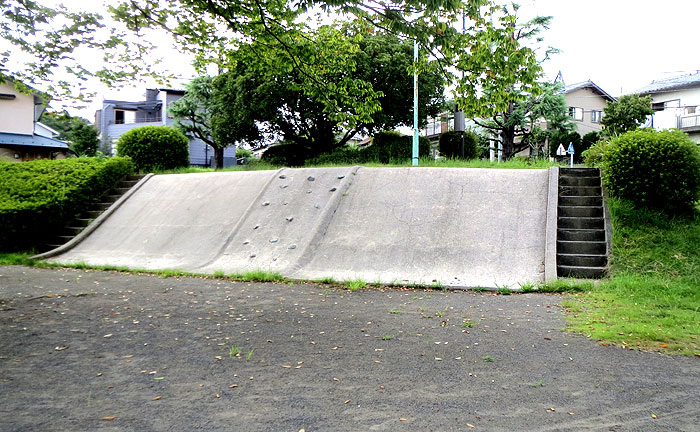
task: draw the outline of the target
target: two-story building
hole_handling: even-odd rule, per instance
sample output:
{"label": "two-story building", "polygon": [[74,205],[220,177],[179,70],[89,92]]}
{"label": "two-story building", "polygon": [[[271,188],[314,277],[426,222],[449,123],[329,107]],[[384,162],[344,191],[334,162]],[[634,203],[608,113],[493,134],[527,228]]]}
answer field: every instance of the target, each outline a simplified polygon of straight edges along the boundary
{"label": "two-story building", "polygon": [[650,126],[658,130],[669,129],[679,129],[687,133],[695,142],[700,143],[700,71],[693,73],[655,81],[633,93],[642,96],[651,96],[653,112],[650,121]]}
{"label": "two-story building", "polygon": [[[134,102],[115,100],[104,100],[102,109],[95,112],[95,124],[101,134],[102,148],[108,149],[112,155],[116,153],[115,143],[121,135],[129,130],[144,126],[170,126],[174,125],[174,119],[168,115],[168,109],[171,104],[185,95],[184,90],[162,88],[160,89],[147,89],[145,101]],[[190,164],[197,166],[213,166],[214,151],[212,147],[206,144],[201,139],[189,138],[189,146]],[[224,151],[224,167],[236,165],[235,146],[229,146]]]}
{"label": "two-story building", "polygon": [[11,80],[4,78],[4,82],[0,82],[0,160],[21,162],[42,159],[63,159],[71,153],[66,142],[55,139],[58,133],[47,126],[38,122],[45,109],[49,97],[28,87],[29,92],[20,92]]}
{"label": "two-story building", "polygon": [[610,95],[589,79],[588,81],[567,85],[563,88],[563,94],[569,111],[569,115],[573,120],[577,128],[577,132],[582,136],[590,132],[597,132],[602,130],[602,126],[600,122],[603,116],[603,111],[608,102],[612,102],[617,99]]}

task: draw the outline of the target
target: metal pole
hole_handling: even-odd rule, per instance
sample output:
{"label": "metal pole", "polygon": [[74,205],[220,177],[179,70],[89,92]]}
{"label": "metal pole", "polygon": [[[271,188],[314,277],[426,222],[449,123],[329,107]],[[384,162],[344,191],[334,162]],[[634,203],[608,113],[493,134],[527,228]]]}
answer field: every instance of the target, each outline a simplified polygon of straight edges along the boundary
{"label": "metal pole", "polygon": [[417,167],[419,159],[419,140],[418,133],[419,135],[418,126],[418,75],[417,71],[418,55],[418,44],[417,40],[414,40],[414,134],[413,138],[412,161],[412,165]]}

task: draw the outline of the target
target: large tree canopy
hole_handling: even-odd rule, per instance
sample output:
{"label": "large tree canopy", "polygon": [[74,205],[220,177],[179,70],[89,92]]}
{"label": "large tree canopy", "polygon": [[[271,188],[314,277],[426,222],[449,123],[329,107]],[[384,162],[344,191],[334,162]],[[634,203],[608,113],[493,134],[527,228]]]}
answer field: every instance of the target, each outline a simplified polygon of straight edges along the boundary
{"label": "large tree canopy", "polygon": [[650,96],[628,95],[623,95],[616,101],[608,103],[604,109],[604,115],[601,121],[604,133],[614,136],[636,129],[646,121],[647,117],[653,114]]}

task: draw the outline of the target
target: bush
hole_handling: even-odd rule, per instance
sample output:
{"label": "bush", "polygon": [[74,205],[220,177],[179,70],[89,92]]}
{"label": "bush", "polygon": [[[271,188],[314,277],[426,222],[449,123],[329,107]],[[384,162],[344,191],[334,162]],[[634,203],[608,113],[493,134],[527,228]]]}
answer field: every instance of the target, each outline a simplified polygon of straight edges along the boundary
{"label": "bush", "polygon": [[611,139],[603,154],[604,180],[612,196],[632,201],[635,206],[663,210],[669,213],[677,213],[692,210],[694,204],[700,197],[700,148],[682,131],[657,131],[649,129],[628,132]]}
{"label": "bush", "polygon": [[[569,144],[572,143],[575,151],[574,158],[575,161],[582,161],[581,150],[581,136],[575,131],[569,133],[557,131],[553,133],[550,142],[550,156],[556,157],[556,151],[561,143],[565,149],[568,149]],[[568,159],[568,153],[567,156]]]}
{"label": "bush", "polygon": [[239,147],[237,147],[236,150],[236,157],[239,158],[249,158],[253,156],[253,152],[250,150]]}
{"label": "bush", "polygon": [[[372,162],[389,163],[393,161],[400,161],[411,160],[413,151],[412,148],[413,137],[404,135],[393,131],[383,131],[375,134],[371,145],[362,150],[363,159],[368,162]],[[419,137],[419,156],[423,157],[431,154],[431,145],[429,139],[425,137]]]}
{"label": "bush", "polygon": [[122,178],[133,173],[134,166],[129,158],[97,159],[93,158],[74,158],[63,160],[44,160],[20,163],[0,162],[0,242],[0,251],[29,250],[45,241],[67,222]]}
{"label": "bush", "polygon": [[606,139],[601,139],[591,146],[581,154],[583,158],[585,164],[592,167],[598,167],[602,165],[603,157],[604,152],[607,147],[609,141]]}
{"label": "bush", "polygon": [[270,147],[261,155],[261,160],[275,165],[286,166],[303,166],[312,153],[310,149],[301,145],[289,142],[283,142],[281,143]]}
{"label": "bush", "polygon": [[168,126],[144,126],[130,130],[121,136],[117,143],[117,155],[131,157],[137,170],[141,171],[166,170],[189,166],[189,160],[188,139],[178,129]]}
{"label": "bush", "polygon": [[449,158],[465,159],[467,160],[474,159],[480,156],[481,152],[479,145],[479,136],[475,133],[471,131],[464,131],[464,157],[462,158],[462,132],[449,131],[441,134],[439,141],[439,150],[442,155]]}
{"label": "bush", "polygon": [[361,164],[367,162],[364,158],[363,150],[345,145],[336,149],[331,153],[322,154],[307,161],[307,164],[312,165],[346,165]]}

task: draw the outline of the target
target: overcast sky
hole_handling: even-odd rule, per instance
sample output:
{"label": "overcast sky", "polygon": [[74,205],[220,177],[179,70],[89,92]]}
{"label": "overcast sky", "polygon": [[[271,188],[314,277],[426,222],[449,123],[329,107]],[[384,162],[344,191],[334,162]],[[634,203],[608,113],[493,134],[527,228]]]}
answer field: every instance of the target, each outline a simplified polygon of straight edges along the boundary
{"label": "overcast sky", "polygon": [[[551,28],[543,34],[545,44],[561,50],[543,65],[548,78],[553,80],[560,70],[567,85],[591,79],[612,96],[629,93],[648,84],[653,80],[696,71],[700,68],[700,50],[696,47],[700,41],[700,0],[520,0],[522,17],[540,15],[553,16]],[[90,108],[80,111],[80,115],[92,119],[95,109],[101,107],[101,98],[112,99],[137,100],[144,95],[146,84],[134,88],[118,90],[104,90]],[[184,68],[180,57],[173,62],[179,73],[186,78],[193,72],[190,68]],[[181,87],[180,83],[174,83],[172,87]]]}

